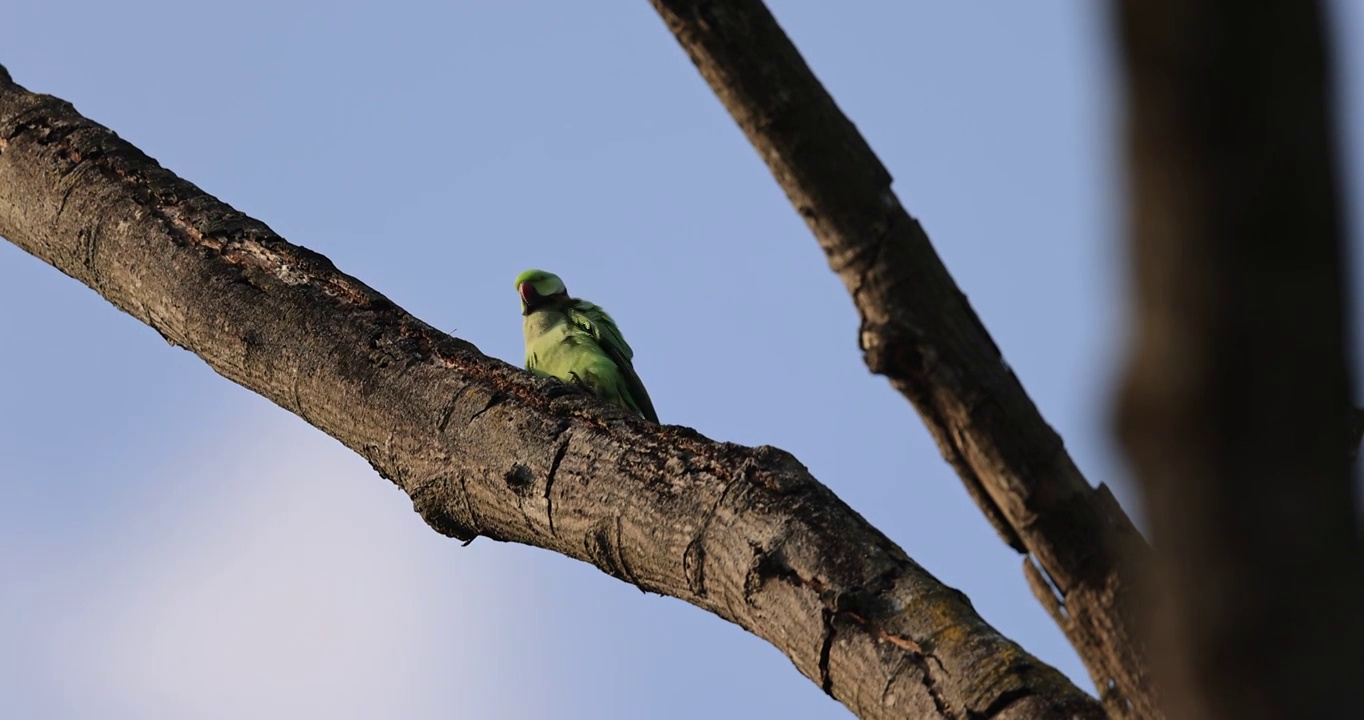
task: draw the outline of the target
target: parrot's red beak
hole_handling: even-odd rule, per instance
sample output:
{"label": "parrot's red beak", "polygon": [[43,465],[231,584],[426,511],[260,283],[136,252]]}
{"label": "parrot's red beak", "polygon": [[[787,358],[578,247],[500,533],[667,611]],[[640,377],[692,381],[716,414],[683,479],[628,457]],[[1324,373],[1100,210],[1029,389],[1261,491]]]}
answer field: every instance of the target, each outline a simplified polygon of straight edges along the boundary
{"label": "parrot's red beak", "polygon": [[530,306],[537,294],[532,284],[528,282],[520,284],[518,291],[524,305]]}

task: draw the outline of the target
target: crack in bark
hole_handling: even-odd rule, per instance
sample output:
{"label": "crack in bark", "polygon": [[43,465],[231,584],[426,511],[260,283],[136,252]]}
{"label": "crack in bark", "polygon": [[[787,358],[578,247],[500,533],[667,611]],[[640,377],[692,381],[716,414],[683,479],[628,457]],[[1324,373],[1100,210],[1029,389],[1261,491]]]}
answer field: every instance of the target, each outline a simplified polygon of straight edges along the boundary
{"label": "crack in bark", "polygon": [[[816,578],[804,578],[785,561],[781,547],[786,540],[782,539],[771,549],[765,549],[756,544],[749,543],[754,555],[744,582],[744,598],[749,605],[754,604],[753,596],[761,590],[768,580],[781,580],[813,591],[821,597],[821,603],[825,602],[823,595],[826,586]],[[828,609],[833,610],[832,605],[828,605]]]}
{"label": "crack in bark", "polygon": [[1068,637],[1072,629],[1072,620],[1065,606],[1064,596],[1049,578],[1045,574],[1045,570],[1040,567],[1032,556],[1028,554],[1023,561],[1023,567],[1025,578],[1034,596]]}
{"label": "crack in bark", "polygon": [[[929,666],[929,661],[936,662],[942,672],[947,672],[942,661],[912,638],[879,628],[873,621],[851,610],[841,610],[832,614],[833,619],[841,618],[846,619],[874,633],[879,641],[888,643],[906,651],[904,658],[905,666],[911,665],[920,671],[920,683],[933,701],[940,715],[947,718],[954,718],[955,714],[948,703]],[[882,693],[883,700],[895,677],[899,673],[899,669],[888,678]]]}
{"label": "crack in bark", "polygon": [[551,441],[558,442],[547,473],[543,495],[546,506],[546,515],[550,534],[557,537],[557,531],[555,527],[553,499],[551,493],[559,468],[567,453],[572,436],[565,423]]}
{"label": "crack in bark", "polygon": [[[67,187],[63,194],[55,215],[57,221],[60,222],[65,213],[71,196],[77,187],[78,183],[73,181],[67,183]],[[89,267],[88,261],[86,266]]]}
{"label": "crack in bark", "polygon": [[506,399],[506,395],[500,392],[494,391],[481,409],[477,411],[470,417],[469,422],[475,420],[493,408],[503,403]]}
{"label": "crack in bark", "polygon": [[469,525],[467,529],[470,534],[468,538],[462,538],[466,545],[484,533],[484,524],[479,518],[468,489],[467,473],[461,471],[458,475],[460,487],[460,495],[464,502],[465,508],[469,517]]}
{"label": "crack in bark", "polygon": [[[304,409],[301,391],[300,392],[301,374],[296,369],[292,376],[292,381],[291,386],[294,411],[298,416],[306,422],[312,423]],[[162,333],[169,343],[171,338]],[[158,325],[158,333],[160,331]]]}
{"label": "crack in bark", "polygon": [[884,707],[890,699],[890,693],[895,683],[904,670],[912,665],[911,659],[907,656],[901,656],[893,669],[887,674],[887,678],[880,695],[880,704]]}
{"label": "crack in bark", "polygon": [[457,392],[452,395],[451,399],[442,410],[437,427],[438,433],[443,434],[446,432],[455,410],[459,405],[462,398],[477,386],[471,383],[463,386]]}
{"label": "crack in bark", "polygon": [[615,548],[617,557],[622,573],[628,580],[632,584],[643,593],[649,592],[643,585],[639,577],[626,558],[626,547],[623,536],[623,519],[621,515],[615,515],[615,522],[616,533]]}
{"label": "crack in bark", "polygon": [[768,579],[776,579],[809,589],[817,594],[822,605],[821,614],[824,629],[818,663],[821,689],[833,696],[833,683],[829,670],[830,655],[836,634],[836,621],[846,620],[868,631],[881,642],[886,642],[905,651],[904,657],[920,672],[920,682],[933,702],[940,716],[947,718],[957,717],[928,664],[935,661],[944,672],[943,662],[914,639],[882,628],[875,617],[884,611],[878,601],[893,588],[903,569],[893,565],[863,586],[851,588],[832,595],[825,584],[817,579],[803,577],[785,561],[779,549],[767,551],[754,547],[755,559],[745,584],[745,597],[752,603],[751,596],[757,593]]}
{"label": "crack in bark", "polygon": [[968,710],[965,716],[970,720],[989,720],[1001,714],[1010,707],[1018,702],[1035,695],[1029,688],[1017,688],[1000,694],[993,702],[982,711],[976,712]]}
{"label": "crack in bark", "polygon": [[830,672],[830,656],[835,637],[836,629],[834,623],[834,613],[826,607],[821,612],[824,631],[818,664],[821,688],[829,697],[834,697],[833,690],[833,682]]}
{"label": "crack in bark", "polygon": [[84,250],[83,254],[85,266],[90,274],[93,281],[102,284],[98,276],[98,270],[96,263],[99,247],[99,238],[103,232],[102,221],[97,223],[92,227],[82,228]]}
{"label": "crack in bark", "polygon": [[686,572],[689,588],[699,598],[707,597],[705,578],[706,550],[704,544],[704,537],[709,530],[715,516],[733,488],[741,481],[746,480],[746,473],[742,472],[724,481],[723,488],[716,500],[708,509],[691,540],[687,544],[683,557],[684,572]]}
{"label": "crack in bark", "polygon": [[612,517],[603,518],[594,524],[584,537],[584,550],[589,559],[598,567],[613,577],[640,588],[639,580],[624,560],[623,549],[619,545],[621,529],[621,517],[617,515]]}

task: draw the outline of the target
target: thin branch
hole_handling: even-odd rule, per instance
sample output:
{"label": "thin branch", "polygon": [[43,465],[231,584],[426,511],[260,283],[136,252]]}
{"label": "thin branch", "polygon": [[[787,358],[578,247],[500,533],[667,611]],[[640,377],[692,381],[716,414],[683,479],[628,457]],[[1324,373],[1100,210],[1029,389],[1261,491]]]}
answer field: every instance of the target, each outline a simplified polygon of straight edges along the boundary
{"label": "thin branch", "polygon": [[27,92],[0,67],[0,235],[80,281],[208,363],[216,372],[286,408],[367,458],[378,472],[404,490],[427,523],[445,535],[466,540],[478,536],[541,547],[584,561],[645,590],[679,598],[743,627],[782,650],[802,673],[863,718],[1101,718],[1101,707],[1060,675],[985,624],[962,594],[938,582],[780,449],[713,442],[684,427],[653,425],[529,375],[423,323],[317,254],[295,245],[173,174],[60,99]]}
{"label": "thin branch", "polygon": [[1070,636],[1100,691],[1112,685],[1110,712],[1155,718],[1157,711],[1134,611],[1136,569],[1149,549],[1106,489],[1091,487],[1066,452],[1060,438],[1044,420],[937,255],[919,223],[907,213],[891,189],[892,178],[850,120],[839,109],[760,0],[650,0],[706,80],[740,126],[819,241],[831,267],[844,282],[862,318],[859,341],[869,370],[886,377],[914,406],[971,495],[1008,545],[1037,559],[1070,613]]}
{"label": "thin branch", "polygon": [[1332,82],[1321,3],[1311,0],[1123,0],[1116,3],[1128,89],[1128,158],[1136,330],[1119,407],[1120,436],[1145,491],[1163,593],[1161,666],[1172,718],[1357,717],[1364,709],[1364,561],[1359,548],[1350,461],[1341,446],[1358,444],[1358,411],[1350,407],[1343,223],[1337,179]]}

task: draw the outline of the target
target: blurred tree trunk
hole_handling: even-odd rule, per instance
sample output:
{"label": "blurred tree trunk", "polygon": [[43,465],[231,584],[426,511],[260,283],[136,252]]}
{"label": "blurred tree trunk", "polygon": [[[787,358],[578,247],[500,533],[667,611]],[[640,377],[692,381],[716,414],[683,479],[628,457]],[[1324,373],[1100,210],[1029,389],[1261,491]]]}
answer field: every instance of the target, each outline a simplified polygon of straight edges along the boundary
{"label": "blurred tree trunk", "polygon": [[1313,0],[1123,0],[1116,4],[1128,87],[1128,144],[1135,336],[1118,410],[1119,433],[1143,485],[1158,557],[1161,677],[1171,717],[1191,720],[1356,717],[1364,713],[1364,584],[1349,456],[1340,449],[1355,439],[1347,354],[1342,216],[1338,192],[1331,73],[1321,6]]}

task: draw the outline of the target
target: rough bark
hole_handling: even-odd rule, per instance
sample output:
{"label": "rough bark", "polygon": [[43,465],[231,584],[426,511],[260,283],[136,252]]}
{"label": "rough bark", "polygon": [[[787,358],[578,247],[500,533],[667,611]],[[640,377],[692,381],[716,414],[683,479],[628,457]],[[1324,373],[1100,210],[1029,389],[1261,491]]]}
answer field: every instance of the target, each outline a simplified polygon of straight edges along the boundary
{"label": "rough bark", "polygon": [[1024,562],[1035,576],[1034,559],[1050,581],[1032,585],[1085,663],[1111,714],[1154,718],[1158,713],[1135,613],[1135,570],[1150,551],[1105,486],[1092,487],[1076,468],[1058,436],[1040,414],[941,261],[919,223],[907,213],[891,189],[892,178],[849,119],[839,109],[760,0],[650,0],[705,79],[741,127],[818,240],[832,268],[844,282],[861,316],[860,343],[868,369],[884,377],[915,406],[946,458],[1006,543],[1031,557]]}
{"label": "rough bark", "polygon": [[1364,702],[1364,570],[1358,541],[1349,458],[1340,447],[1356,440],[1347,360],[1342,213],[1337,189],[1330,71],[1320,4],[1311,0],[1124,0],[1116,6],[1128,85],[1128,154],[1135,335],[1119,404],[1119,434],[1144,488],[1162,586],[1158,656],[1172,718],[1357,717]]}
{"label": "rough bark", "polygon": [[467,540],[479,536],[542,547],[587,562],[644,590],[677,597],[740,625],[781,649],[800,671],[861,717],[1100,718],[1103,710],[1059,673],[1029,655],[980,619],[964,595],[939,583],[780,449],[713,442],[684,427],[653,425],[523,372],[421,322],[317,254],[286,242],[261,222],[245,216],[171,173],[58,98],[26,92],[0,67],[0,235],[93,289],[233,381],[270,399],[365,456],[380,474],[407,492],[426,523],[443,534]]}

